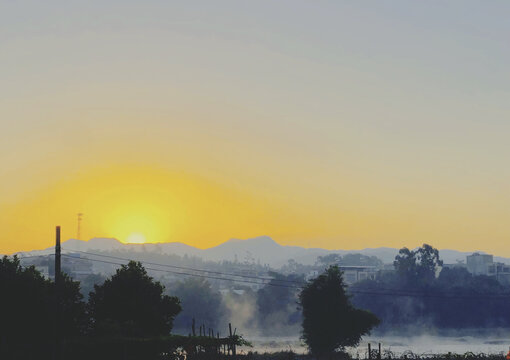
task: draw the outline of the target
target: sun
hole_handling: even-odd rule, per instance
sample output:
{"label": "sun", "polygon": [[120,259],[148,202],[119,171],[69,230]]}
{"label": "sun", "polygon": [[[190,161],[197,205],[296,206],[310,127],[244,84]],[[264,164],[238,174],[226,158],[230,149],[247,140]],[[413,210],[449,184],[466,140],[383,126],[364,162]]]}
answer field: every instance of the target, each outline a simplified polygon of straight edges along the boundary
{"label": "sun", "polygon": [[126,243],[141,244],[145,243],[146,241],[146,236],[141,233],[131,233],[128,237],[127,236]]}

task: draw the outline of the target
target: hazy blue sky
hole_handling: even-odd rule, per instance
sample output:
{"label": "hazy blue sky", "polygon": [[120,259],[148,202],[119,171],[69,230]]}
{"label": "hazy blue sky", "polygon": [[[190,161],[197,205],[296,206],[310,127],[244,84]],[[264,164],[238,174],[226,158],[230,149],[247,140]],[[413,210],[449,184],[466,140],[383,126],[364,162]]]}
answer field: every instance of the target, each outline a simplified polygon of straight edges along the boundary
{"label": "hazy blue sky", "polygon": [[[506,1],[400,1],[383,2],[306,1],[209,1],[205,2],[135,1],[0,1],[0,227],[9,229],[6,236],[20,238],[16,245],[0,238],[0,251],[44,245],[55,222],[74,229],[75,213],[87,209],[85,235],[126,237],[132,232],[149,234],[147,241],[182,241],[205,247],[231,237],[270,235],[282,243],[339,248],[416,245],[427,241],[437,246],[496,251],[510,255],[510,170],[508,165],[510,118],[510,3]],[[199,186],[181,192],[180,210],[188,195],[202,189],[201,201],[183,211],[171,210],[140,195],[132,204],[121,203],[118,217],[137,218],[137,209],[158,208],[159,217],[136,227],[104,220],[121,195],[86,203],[83,193],[95,190],[108,195],[123,186],[148,195],[163,176],[170,185],[176,176]],[[211,193],[232,201],[211,206]],[[197,221],[168,220],[177,211]],[[34,225],[27,231],[19,216],[31,217]],[[145,174],[133,186],[130,182],[132,172]],[[60,202],[63,187],[70,188],[65,204]],[[167,186],[165,192],[170,198],[175,190]],[[107,171],[110,180],[96,178]]]}

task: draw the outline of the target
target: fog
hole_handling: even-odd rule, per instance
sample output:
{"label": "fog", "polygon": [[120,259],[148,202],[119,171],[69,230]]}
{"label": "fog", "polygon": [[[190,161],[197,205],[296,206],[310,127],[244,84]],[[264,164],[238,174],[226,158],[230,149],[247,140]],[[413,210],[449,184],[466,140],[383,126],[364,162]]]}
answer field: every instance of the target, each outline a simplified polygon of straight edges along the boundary
{"label": "fog", "polygon": [[[355,357],[365,358],[369,341],[375,350],[380,342],[382,351],[396,355],[401,355],[407,352],[411,352],[419,355],[449,353],[463,354],[467,352],[491,354],[497,354],[506,353],[510,347],[510,329],[504,328],[475,328],[443,329],[432,326],[433,321],[425,316],[418,322],[410,326],[401,326],[392,328],[384,327],[377,328],[369,335],[364,337],[358,347],[346,349]],[[253,348],[245,348],[244,351],[274,352],[291,350],[300,354],[307,353],[307,349],[300,338],[301,327],[299,323],[291,326],[286,323],[284,314],[273,314],[268,322],[262,323],[258,318],[256,301],[252,294],[237,295],[229,293],[223,298],[228,310],[228,316],[238,329],[238,333],[242,334],[253,344]],[[410,312],[416,310],[416,303],[407,298],[401,298],[401,310]]]}
{"label": "fog", "polygon": [[284,310],[272,312],[269,316],[264,317],[259,311],[257,303],[257,298],[254,292],[246,292],[241,295],[231,292],[227,292],[223,297],[223,302],[227,309],[223,323],[231,322],[233,326],[237,327],[238,331],[250,339],[262,337],[272,337],[277,336],[280,340],[284,337],[294,340],[299,338],[301,329],[301,322],[297,321],[293,323],[289,323],[289,315],[295,313],[297,308],[297,303],[289,303]]}
{"label": "fog", "polygon": [[[369,341],[375,347],[381,342],[383,351],[399,354],[409,351],[418,354],[443,353],[499,353],[508,351],[510,344],[510,309],[507,305],[510,292],[510,283],[502,282],[487,276],[475,276],[463,268],[445,268],[437,275],[437,265],[426,268],[410,253],[410,259],[414,261],[414,269],[424,268],[417,272],[381,271],[376,280],[367,280],[353,284],[348,288],[353,306],[373,312],[381,320],[381,324],[371,334],[363,339],[359,347],[348,350],[355,356],[364,357]],[[281,286],[281,281],[298,281],[303,279],[306,273],[323,271],[327,261],[346,264],[354,259],[356,263],[377,265],[377,259],[360,255],[347,257],[331,256],[319,257],[316,266],[306,266],[293,261],[275,273],[272,269],[254,262],[210,262],[199,259],[174,255],[147,253],[133,254],[107,252],[103,255],[164,264],[168,262],[177,267],[206,270],[188,271],[190,276],[179,276],[163,267],[148,272],[165,286],[167,295],[176,295],[182,300],[183,312],[176,317],[174,333],[190,334],[192,318],[225,336],[229,323],[255,346],[252,350],[263,352],[290,350],[302,354],[307,351],[300,339],[301,323],[301,314],[297,307],[298,288]],[[80,257],[64,257],[63,269],[73,276],[73,271],[88,269],[92,274],[80,279],[83,295],[87,296],[95,284],[100,283],[119,266]],[[253,286],[254,277],[266,278],[273,277],[271,286]],[[53,263],[46,257],[28,259],[30,263],[40,267]],[[431,260],[423,264],[435,263],[439,261],[430,247]],[[210,272],[221,274],[227,281],[210,276]],[[178,291],[176,285],[181,283],[187,284]],[[247,273],[249,278],[242,278]]]}
{"label": "fog", "polygon": [[402,354],[408,350],[416,354],[444,354],[450,352],[452,353],[463,354],[467,352],[496,354],[508,351],[510,343],[510,333],[507,329],[506,335],[498,330],[494,330],[494,335],[488,334],[475,336],[471,335],[459,336],[453,332],[448,335],[439,334],[433,335],[425,335],[405,337],[393,335],[375,336],[371,336],[364,338],[357,350],[350,350],[363,356],[369,341],[374,347],[377,343],[381,343],[383,351],[390,351],[396,354]]}
{"label": "fog", "polygon": [[[502,354],[508,352],[510,345],[510,330],[494,329],[492,335],[489,330],[486,334],[474,334],[462,336],[453,332],[447,335],[441,334],[433,334],[416,336],[386,335],[373,335],[364,337],[359,346],[355,348],[348,348],[347,351],[354,357],[365,358],[369,342],[371,343],[372,349],[376,349],[380,342],[383,354],[390,352],[394,355],[401,355],[411,352],[418,355],[437,354],[445,354],[449,352],[457,354],[464,354],[467,352],[491,354]],[[259,335],[250,336],[250,340],[254,346],[250,351],[267,352],[272,352],[292,350],[297,353],[306,353],[307,349],[299,338],[299,334],[292,336],[263,336]],[[246,348],[245,351],[250,350]]]}

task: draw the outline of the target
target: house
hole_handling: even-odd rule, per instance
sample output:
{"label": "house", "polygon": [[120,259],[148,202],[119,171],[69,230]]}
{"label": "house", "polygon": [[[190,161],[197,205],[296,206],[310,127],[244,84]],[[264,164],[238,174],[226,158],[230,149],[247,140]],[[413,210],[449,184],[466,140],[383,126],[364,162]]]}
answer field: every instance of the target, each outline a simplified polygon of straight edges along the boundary
{"label": "house", "polygon": [[339,268],[343,273],[344,279],[346,284],[350,285],[357,282],[364,280],[375,280],[378,272],[378,268],[374,266],[339,266]]}
{"label": "house", "polygon": [[510,265],[505,264],[500,262],[494,262],[493,255],[483,254],[478,253],[474,253],[471,255],[467,256],[466,267],[469,272],[474,275],[479,275],[494,276],[498,280],[503,281],[501,280],[510,281]]}
{"label": "house", "polygon": [[466,266],[468,271],[474,275],[488,275],[488,269],[490,265],[494,264],[493,255],[483,254],[478,253],[474,253],[466,257]]}

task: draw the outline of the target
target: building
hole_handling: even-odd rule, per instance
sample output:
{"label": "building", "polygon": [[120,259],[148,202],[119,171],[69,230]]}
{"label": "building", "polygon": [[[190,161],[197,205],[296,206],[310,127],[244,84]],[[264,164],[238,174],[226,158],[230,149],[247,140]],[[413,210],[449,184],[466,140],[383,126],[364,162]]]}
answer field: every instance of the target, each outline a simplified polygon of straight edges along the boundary
{"label": "building", "polygon": [[487,275],[491,276],[495,276],[499,279],[504,277],[506,278],[510,277],[510,266],[502,263],[496,262],[497,263],[490,264],[488,267],[488,271]]}
{"label": "building", "polygon": [[494,264],[493,255],[483,254],[478,253],[474,253],[471,255],[467,256],[466,261],[467,270],[474,275],[488,275],[488,270],[489,266]]}
{"label": "building", "polygon": [[343,276],[346,284],[350,285],[357,282],[364,280],[375,280],[378,270],[378,268],[374,266],[339,266],[339,269],[343,272]]}
{"label": "building", "polygon": [[498,262],[494,262],[493,255],[482,254],[478,253],[474,253],[471,255],[467,256],[466,267],[469,272],[474,275],[479,275],[494,276],[497,280],[502,281],[510,281],[510,265]]}

